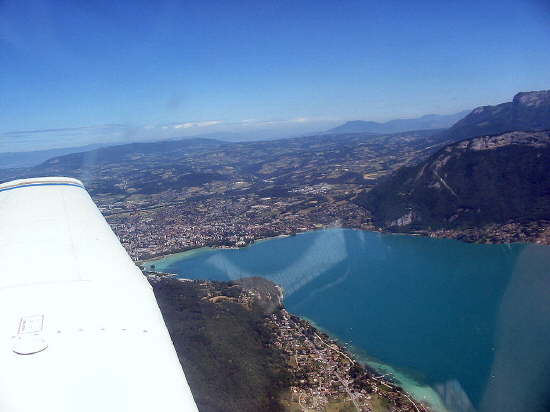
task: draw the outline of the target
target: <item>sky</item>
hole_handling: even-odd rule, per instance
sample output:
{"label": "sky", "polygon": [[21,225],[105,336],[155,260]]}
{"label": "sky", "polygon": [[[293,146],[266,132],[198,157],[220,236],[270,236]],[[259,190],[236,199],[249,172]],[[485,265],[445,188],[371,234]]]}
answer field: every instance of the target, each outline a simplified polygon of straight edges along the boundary
{"label": "sky", "polygon": [[433,0],[402,1],[246,0],[150,1],[0,0],[0,151],[22,151],[101,142],[147,140],[202,134],[232,133],[233,137],[312,133],[354,119],[381,121],[419,116],[430,113],[445,114],[508,101],[519,91],[550,89],[550,8],[546,0],[455,1]]}

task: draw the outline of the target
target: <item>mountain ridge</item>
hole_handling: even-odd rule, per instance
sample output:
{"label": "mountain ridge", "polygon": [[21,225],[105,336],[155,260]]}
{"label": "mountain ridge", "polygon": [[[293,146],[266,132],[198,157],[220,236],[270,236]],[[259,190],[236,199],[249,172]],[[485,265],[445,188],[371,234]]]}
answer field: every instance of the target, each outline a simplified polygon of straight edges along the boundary
{"label": "mountain ridge", "polygon": [[480,106],[471,111],[467,116],[457,122],[443,134],[454,141],[477,136],[499,134],[516,130],[533,131],[550,129],[550,90],[540,90],[542,91],[521,92],[517,93],[510,102],[503,103],[496,105]]}
{"label": "mountain ridge", "polygon": [[51,158],[81,152],[85,152],[111,146],[111,144],[96,143],[82,146],[58,148],[23,152],[4,152],[0,153],[0,169],[31,167],[40,164]]}
{"label": "mountain ridge", "polygon": [[399,169],[367,193],[358,198],[359,203],[372,212],[376,226],[392,231],[445,230],[479,229],[492,224],[503,225],[513,223],[526,226],[534,222],[550,220],[550,181],[546,178],[547,166],[550,162],[550,130],[537,132],[521,131],[475,137],[448,144],[424,161],[414,166]]}
{"label": "mountain ridge", "polygon": [[326,131],[325,133],[337,134],[350,133],[396,133],[414,130],[442,129],[450,127],[457,121],[461,119],[469,113],[469,110],[447,115],[428,114],[417,118],[403,119],[395,119],[384,122],[357,120],[349,121],[341,125]]}

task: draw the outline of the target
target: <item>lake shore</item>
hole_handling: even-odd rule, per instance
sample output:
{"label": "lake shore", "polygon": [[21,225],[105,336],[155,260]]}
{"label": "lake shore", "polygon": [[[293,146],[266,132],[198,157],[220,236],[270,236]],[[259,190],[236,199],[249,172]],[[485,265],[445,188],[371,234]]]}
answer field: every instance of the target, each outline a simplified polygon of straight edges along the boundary
{"label": "lake shore", "polygon": [[[411,234],[387,233],[352,229],[322,229],[280,239],[267,239],[237,250],[214,248],[200,248],[141,263],[149,270],[153,264],[156,271],[176,273],[183,278],[217,281],[231,281],[250,276],[262,276],[283,287],[285,291],[285,304],[290,312],[304,319],[315,320],[320,330],[328,331],[332,339],[342,342],[352,342],[355,347],[347,347],[361,363],[381,370],[380,375],[391,373],[399,383],[418,399],[436,398],[439,393],[448,401],[451,392],[462,394],[475,405],[479,404],[488,370],[491,364],[496,311],[509,279],[515,272],[518,260],[527,250],[545,248],[532,244],[477,245],[450,239],[437,239]],[[426,347],[426,337],[438,343],[435,347]],[[479,353],[476,359],[468,359],[467,353]]]}
{"label": "lake shore", "polygon": [[408,233],[426,237],[453,239],[462,241],[467,243],[496,244],[529,243],[543,245],[550,245],[550,221],[540,221],[523,224],[515,222],[504,224],[492,224],[477,228],[454,229],[420,230]]}
{"label": "lake shore", "polygon": [[150,264],[156,261],[173,258],[179,258],[195,251],[210,250],[237,250],[246,248],[270,240],[290,237],[315,232],[337,228],[381,234],[386,235],[420,237],[455,240],[467,243],[482,244],[527,244],[550,245],[550,223],[547,227],[541,228],[539,236],[532,235],[528,236],[514,235],[510,233],[511,229],[507,226],[506,234],[496,235],[494,226],[489,229],[439,230],[429,231],[401,231],[377,229],[368,229],[352,227],[340,227],[328,226],[306,231],[294,232],[259,238],[242,246],[230,246],[206,245],[165,252],[148,258],[134,261],[139,265]]}
{"label": "lake shore", "polygon": [[[139,265],[146,264],[173,257],[180,257],[185,254],[195,251],[208,250],[237,250],[249,247],[256,244],[274,239],[285,238],[301,234],[311,232],[307,231],[305,232],[298,232],[290,234],[283,234],[259,238],[242,246],[226,246],[210,245],[200,246],[167,252],[168,253],[159,254],[152,257],[135,261],[135,263]],[[318,230],[324,230],[328,228],[315,229]],[[357,231],[361,229],[353,229]]]}
{"label": "lake shore", "polygon": [[[397,412],[447,412],[425,396],[418,398],[401,386],[399,382],[367,364],[358,362],[352,352],[342,344],[309,321],[289,313],[282,304],[282,291],[273,283],[262,278],[244,278],[237,281],[225,282],[202,280],[181,281],[174,274],[145,272],[153,287],[169,329],[174,336],[176,346],[182,353],[187,365],[197,363],[189,380],[197,402],[212,401],[211,390],[205,391],[204,384],[198,375],[210,375],[209,366],[197,360],[212,356],[220,362],[232,363],[231,359],[220,358],[219,351],[229,354],[239,350],[240,345],[222,333],[216,341],[223,341],[223,347],[210,348],[206,345],[199,349],[191,344],[197,337],[187,337],[189,344],[180,337],[185,328],[184,335],[202,333],[209,330],[225,330],[230,337],[232,328],[240,328],[240,332],[254,336],[260,326],[262,330],[264,357],[271,359],[268,367],[280,375],[274,383],[278,388],[279,393],[270,393],[284,410],[292,411],[305,408],[309,410],[338,410],[342,407],[363,410],[381,411],[388,407]],[[171,309],[173,304],[192,307],[201,306],[202,320],[187,315]],[[241,371],[241,379],[257,381],[258,377],[248,376],[246,368]],[[227,326],[213,328],[207,327],[210,322],[227,322]],[[260,391],[253,396],[261,399],[267,395]],[[251,357],[258,348],[251,347]],[[199,356],[189,355],[196,352],[204,353]],[[257,319],[250,324],[250,317]]]}
{"label": "lake shore", "polygon": [[425,404],[429,405],[434,412],[451,412],[445,405],[439,393],[429,386],[417,381],[406,373],[370,356],[358,348],[351,344],[347,344],[341,341],[339,337],[335,336],[323,328],[311,319],[303,316],[301,318],[311,324],[312,326],[328,336],[341,347],[343,351],[350,354],[352,358],[356,360],[367,368],[390,382],[399,386],[416,400]]}
{"label": "lake shore", "polygon": [[[362,351],[351,346],[349,347],[342,343],[338,336],[332,334],[318,325],[311,319],[304,316],[296,316],[296,319],[300,319],[308,323],[322,333],[335,344],[344,352],[367,369],[373,372],[373,375],[383,376],[386,383],[400,387],[416,401],[429,405],[431,410],[439,412],[449,412],[439,394],[431,387],[417,381],[406,373],[367,355]],[[225,250],[231,248],[221,247],[202,247],[160,257],[141,262],[144,266],[145,270],[149,270],[159,272],[163,272],[162,275],[172,275],[165,272],[171,263],[215,250]],[[374,233],[394,237],[400,236],[409,237],[418,235],[412,234],[390,233],[367,231],[359,229],[348,229],[354,231]],[[290,237],[290,235],[282,235],[259,240],[239,249],[244,249],[271,240]],[[186,274],[178,274],[177,278],[185,278]],[[310,233],[312,232],[299,232],[296,236]],[[316,232],[324,231],[330,229],[318,229]],[[163,262],[160,266],[154,262]],[[151,265],[155,265],[154,269]]]}

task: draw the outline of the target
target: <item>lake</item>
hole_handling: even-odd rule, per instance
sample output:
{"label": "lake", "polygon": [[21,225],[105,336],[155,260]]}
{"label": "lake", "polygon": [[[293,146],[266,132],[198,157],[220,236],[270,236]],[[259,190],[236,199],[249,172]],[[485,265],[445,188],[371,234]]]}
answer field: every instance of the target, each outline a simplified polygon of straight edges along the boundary
{"label": "lake", "polygon": [[326,229],[283,238],[265,240],[243,249],[199,249],[148,262],[144,266],[194,279],[225,280],[251,276],[263,276],[282,286],[285,291],[285,305],[290,312],[304,317],[343,343],[363,361],[393,374],[413,396],[431,401],[440,410],[462,411],[535,410],[543,407],[548,395],[546,378],[550,369],[550,276],[550,247],[524,244],[500,245],[476,245],[453,240],[378,233],[346,229]]}

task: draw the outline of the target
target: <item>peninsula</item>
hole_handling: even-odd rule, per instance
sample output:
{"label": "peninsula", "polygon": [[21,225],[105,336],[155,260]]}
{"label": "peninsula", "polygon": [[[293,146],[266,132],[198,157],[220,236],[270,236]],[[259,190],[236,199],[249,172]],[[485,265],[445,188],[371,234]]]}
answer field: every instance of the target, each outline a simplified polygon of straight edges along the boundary
{"label": "peninsula", "polygon": [[387,376],[377,376],[376,372],[361,365],[342,346],[304,320],[289,313],[282,304],[282,289],[264,278],[246,278],[230,282],[178,279],[172,275],[145,272],[152,286],[200,411],[315,411],[430,412],[429,406],[413,399]]}

